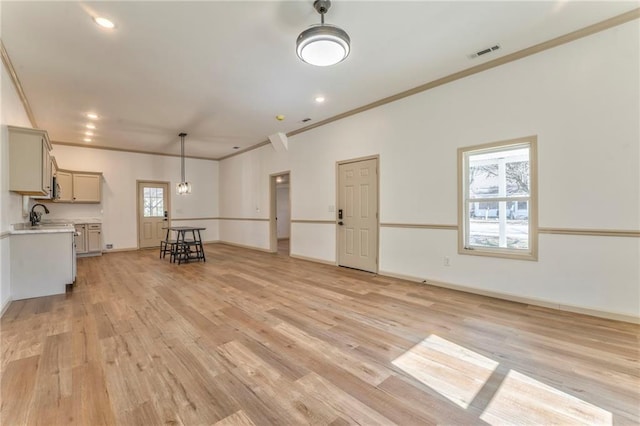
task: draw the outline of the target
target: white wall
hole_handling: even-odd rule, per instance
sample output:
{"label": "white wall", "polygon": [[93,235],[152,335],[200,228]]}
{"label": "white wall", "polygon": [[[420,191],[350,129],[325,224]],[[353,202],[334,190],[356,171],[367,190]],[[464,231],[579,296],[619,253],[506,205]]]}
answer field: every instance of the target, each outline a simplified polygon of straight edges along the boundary
{"label": "white wall", "polygon": [[9,75],[4,66],[0,66],[1,72],[0,92],[1,96],[0,119],[2,126],[0,130],[0,249],[0,313],[10,300],[10,237],[6,234],[10,229],[11,224],[22,220],[22,197],[9,191],[9,161],[8,156],[9,150],[7,125],[31,127],[30,122]]}
{"label": "white wall", "polygon": [[207,227],[202,234],[203,241],[218,241],[218,225],[215,219],[192,221],[176,221],[176,219],[193,218],[217,218],[219,214],[218,199],[218,162],[209,160],[186,159],[186,177],[192,184],[192,193],[187,195],[176,195],[175,186],[180,180],[180,158],[173,157],[67,146],[54,144],[52,154],[56,159],[58,166],[63,169],[103,172],[102,204],[49,204],[50,213],[44,219],[100,218],[103,225],[103,244],[113,244],[113,249],[129,249],[137,247],[136,180],[170,181],[170,190],[171,218],[177,226],[190,225]]}
{"label": "white wall", "polygon": [[[335,224],[295,223],[295,219],[314,220],[334,220],[330,207],[336,203],[335,161],[380,154],[380,219],[382,223],[457,224],[457,148],[538,134],[539,196],[540,227],[640,230],[640,149],[639,24],[637,20],[617,27],[318,128],[289,139],[289,152],[276,153],[270,145],[221,161],[220,168],[222,217],[268,217],[268,175],[284,170],[291,170],[292,255],[335,261]],[[640,238],[572,236],[540,234],[539,261],[535,262],[457,255],[457,231],[382,227],[380,233],[380,270],[386,273],[444,282],[486,292],[521,296],[550,303],[636,317],[640,316]],[[263,248],[268,247],[268,223],[261,227],[249,222],[234,222],[232,226],[221,222],[221,240]],[[443,267],[443,256],[451,257],[451,266]]]}

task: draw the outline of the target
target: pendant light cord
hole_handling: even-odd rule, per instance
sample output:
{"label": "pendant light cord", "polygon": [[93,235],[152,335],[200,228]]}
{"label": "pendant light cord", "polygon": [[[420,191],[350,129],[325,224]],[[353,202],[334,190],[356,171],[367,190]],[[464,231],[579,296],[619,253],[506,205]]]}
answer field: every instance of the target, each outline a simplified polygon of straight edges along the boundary
{"label": "pendant light cord", "polygon": [[185,175],[185,158],[184,141],[186,134],[187,133],[182,133],[179,135],[181,138],[181,182],[184,183],[186,182]]}

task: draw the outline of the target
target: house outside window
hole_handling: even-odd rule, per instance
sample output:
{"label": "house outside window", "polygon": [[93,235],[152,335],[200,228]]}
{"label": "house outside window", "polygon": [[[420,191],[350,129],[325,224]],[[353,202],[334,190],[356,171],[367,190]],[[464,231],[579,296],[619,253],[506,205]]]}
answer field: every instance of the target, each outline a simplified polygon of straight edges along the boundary
{"label": "house outside window", "polygon": [[537,136],[523,138],[458,149],[459,183],[459,253],[466,254],[532,260],[537,260],[537,169],[536,165],[537,151]]}

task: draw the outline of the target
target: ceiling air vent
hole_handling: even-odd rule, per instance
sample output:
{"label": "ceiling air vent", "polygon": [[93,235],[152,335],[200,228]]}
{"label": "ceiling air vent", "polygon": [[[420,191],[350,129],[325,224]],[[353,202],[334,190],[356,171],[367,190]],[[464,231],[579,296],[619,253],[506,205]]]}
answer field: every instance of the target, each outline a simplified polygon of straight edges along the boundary
{"label": "ceiling air vent", "polygon": [[499,44],[495,44],[495,45],[480,50],[469,55],[468,55],[470,59],[472,59],[488,54],[497,50],[501,48]]}
{"label": "ceiling air vent", "polygon": [[300,121],[303,123],[307,123],[305,122],[311,121],[311,118],[305,118]]}

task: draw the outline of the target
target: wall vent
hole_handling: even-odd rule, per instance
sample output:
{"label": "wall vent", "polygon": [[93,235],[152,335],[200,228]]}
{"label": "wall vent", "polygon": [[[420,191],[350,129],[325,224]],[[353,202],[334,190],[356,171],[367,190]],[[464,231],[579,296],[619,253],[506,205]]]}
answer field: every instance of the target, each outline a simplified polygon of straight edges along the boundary
{"label": "wall vent", "polygon": [[482,49],[469,55],[468,55],[470,59],[473,59],[493,52],[500,49],[500,44],[495,44],[495,45]]}
{"label": "wall vent", "polygon": [[311,119],[311,118],[305,118],[301,120],[303,122],[301,123],[305,123],[312,120]]}
{"label": "wall vent", "polygon": [[106,249],[113,249],[113,244],[106,244]]}

